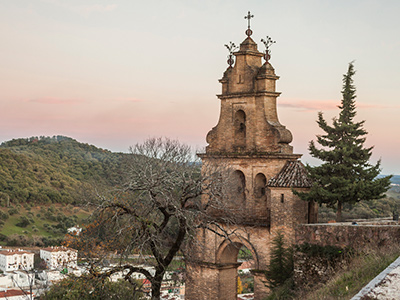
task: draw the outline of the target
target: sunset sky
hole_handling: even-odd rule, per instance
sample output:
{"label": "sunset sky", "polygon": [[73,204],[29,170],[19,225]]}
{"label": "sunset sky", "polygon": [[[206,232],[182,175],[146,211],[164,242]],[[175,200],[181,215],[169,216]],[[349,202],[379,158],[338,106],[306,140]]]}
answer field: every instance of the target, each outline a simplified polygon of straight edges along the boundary
{"label": "sunset sky", "polygon": [[354,60],[357,72],[354,78],[357,89],[357,121],[366,120],[365,128],[368,132],[366,146],[374,145],[372,163],[382,158],[383,174],[400,174],[400,37],[400,0],[388,0],[275,0],[244,1],[230,0],[170,0],[166,1],[142,0],[107,1],[102,0],[2,0],[0,4],[0,142],[22,137],[63,135],[113,151],[127,152],[129,146],[153,136],[165,136],[176,138],[197,148],[205,147],[205,135],[218,122],[220,102],[215,95],[222,91],[218,80],[226,69],[227,51],[224,46],[230,41],[240,44],[245,38],[247,23],[244,17],[249,9],[254,16],[252,20],[253,37],[262,52],[260,40],[268,35],[277,41],[272,47],[271,62],[280,78],[276,89],[283,93],[278,99],[278,111],[280,122],[293,132],[295,153],[303,153],[302,162],[319,163],[308,155],[308,142],[321,132],[316,124],[317,112],[322,110],[328,121],[337,114],[341,98],[342,76],[347,70],[348,63]]}

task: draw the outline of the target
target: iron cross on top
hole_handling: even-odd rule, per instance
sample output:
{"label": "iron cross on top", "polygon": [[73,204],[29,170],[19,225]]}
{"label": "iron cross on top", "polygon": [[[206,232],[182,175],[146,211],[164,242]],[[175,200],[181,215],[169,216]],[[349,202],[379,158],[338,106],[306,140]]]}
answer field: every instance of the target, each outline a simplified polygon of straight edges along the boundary
{"label": "iron cross on top", "polygon": [[246,34],[249,38],[252,34],[252,30],[250,28],[250,19],[254,17],[254,15],[251,15],[250,11],[249,10],[247,16],[243,17],[248,20],[248,28],[245,33],[246,33]]}

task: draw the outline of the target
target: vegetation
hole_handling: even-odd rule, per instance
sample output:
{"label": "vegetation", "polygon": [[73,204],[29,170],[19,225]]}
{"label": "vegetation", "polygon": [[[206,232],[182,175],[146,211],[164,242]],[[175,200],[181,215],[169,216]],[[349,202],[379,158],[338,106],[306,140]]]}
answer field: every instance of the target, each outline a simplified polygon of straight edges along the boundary
{"label": "vegetation", "polygon": [[362,289],[367,284],[381,272],[400,255],[400,250],[397,248],[393,249],[386,249],[383,251],[370,250],[359,254],[352,259],[347,267],[337,273],[332,279],[325,283],[312,287],[312,290],[308,289],[298,290],[295,299],[314,300],[318,300],[322,299],[327,300],[332,300],[341,299],[345,300],[350,299]]}
{"label": "vegetation", "polygon": [[96,184],[111,187],[118,176],[118,168],[122,155],[98,148],[91,145],[80,143],[73,139],[62,136],[32,138],[16,139],[0,144],[0,205],[7,206],[28,203],[78,203],[80,198],[79,193],[87,188],[88,184],[95,182]]}
{"label": "vegetation", "polygon": [[296,251],[299,251],[304,253],[311,257],[316,256],[324,257],[326,259],[330,261],[331,261],[335,259],[341,258],[345,255],[347,255],[352,252],[351,251],[350,249],[345,249],[338,247],[329,245],[325,246],[321,246],[316,244],[314,244],[305,243],[300,245],[296,246]]}
{"label": "vegetation", "polygon": [[64,206],[58,205],[41,206],[26,207],[22,206],[7,208],[0,208],[0,245],[17,246],[38,246],[40,247],[54,245],[59,245],[67,232],[67,228],[77,225],[84,225],[91,212],[85,210],[80,207],[74,207],[71,205]]}
{"label": "vegetation", "polygon": [[271,253],[270,258],[270,262],[265,273],[266,278],[268,283],[268,287],[271,289],[271,293],[268,297],[267,300],[282,299],[291,299],[293,292],[293,279],[292,281],[294,265],[293,258],[293,249],[285,246],[284,237],[282,233],[278,232],[272,242]]}
{"label": "vegetation", "polygon": [[[221,200],[223,195],[224,186],[221,182],[221,169],[214,170],[210,166],[209,171],[201,173],[192,151],[189,147],[173,140],[157,138],[153,138],[131,148],[131,155],[127,156],[123,166],[123,180],[120,185],[120,189],[110,193],[101,193],[98,198],[92,200],[92,205],[97,209],[93,216],[95,221],[78,237],[71,240],[71,246],[78,248],[85,257],[96,256],[94,262],[98,263],[102,253],[116,251],[123,256],[128,255],[135,251],[143,259],[142,263],[153,266],[154,270],[153,274],[147,269],[139,265],[130,263],[125,261],[105,272],[99,272],[94,264],[90,269],[90,275],[99,278],[106,278],[117,272],[125,271],[127,280],[133,272],[141,273],[151,282],[151,289],[152,299],[159,299],[162,280],[168,267],[179,252],[184,250],[184,242],[188,241],[197,228],[209,229],[222,236],[226,236],[224,229],[217,226],[209,213],[210,209],[220,210],[225,209]],[[205,194],[207,198],[199,198]],[[223,215],[232,216],[227,213]]]}
{"label": "vegetation", "polygon": [[89,275],[84,275],[80,277],[70,276],[66,279],[52,285],[50,287],[39,299],[46,300],[96,300],[119,299],[124,300],[129,299],[136,300],[143,299],[142,294],[140,291],[140,286],[137,282],[133,282],[137,288],[133,289],[131,284],[125,281],[112,282],[107,279],[94,278]]}
{"label": "vegetation", "polygon": [[350,250],[332,246],[323,246],[308,244],[304,244],[296,247],[296,251],[304,253],[310,257],[318,257],[329,262],[330,268],[338,268],[335,264],[340,262],[340,269],[327,281],[309,282],[305,285],[299,286],[295,286],[292,279],[290,278],[280,285],[272,289],[271,293],[265,300],[303,299],[306,300],[335,300],[339,299],[344,300],[350,299],[397,258],[400,254],[399,246],[379,249],[365,249],[364,251],[356,253]]}
{"label": "vegetation", "polygon": [[339,117],[333,119],[333,126],[328,125],[323,116],[322,111],[318,115],[318,125],[325,133],[316,137],[318,142],[322,148],[317,148],[313,140],[309,143],[309,149],[311,156],[320,159],[323,163],[319,166],[313,167],[307,166],[311,178],[314,182],[309,192],[301,192],[297,193],[301,199],[308,201],[315,201],[322,204],[323,203],[330,207],[336,207],[337,211],[337,220],[342,221],[342,208],[344,203],[354,204],[362,200],[367,200],[383,198],[390,185],[390,176],[377,178],[380,171],[380,160],[375,166],[369,163],[373,147],[364,148],[365,136],[367,133],[363,127],[364,121],[358,122],[353,122],[356,115],[355,94],[356,90],[353,84],[353,76],[355,73],[353,63],[350,62],[347,73],[343,78],[343,86]]}
{"label": "vegetation", "polygon": [[265,275],[268,281],[269,288],[273,289],[284,284],[286,280],[292,277],[293,273],[293,253],[291,248],[285,247],[284,238],[283,234],[279,231],[276,236],[273,240],[271,250],[270,261]]}
{"label": "vegetation", "polygon": [[[342,220],[368,219],[381,218],[391,218],[400,212],[400,193],[398,192],[396,193],[392,191],[391,194],[395,197],[388,197],[381,199],[364,201],[354,204],[346,203],[343,205],[342,216]],[[326,222],[331,221],[336,219],[336,214],[333,208],[327,207],[326,205],[322,205],[319,209],[319,216],[318,218],[319,222]]]}

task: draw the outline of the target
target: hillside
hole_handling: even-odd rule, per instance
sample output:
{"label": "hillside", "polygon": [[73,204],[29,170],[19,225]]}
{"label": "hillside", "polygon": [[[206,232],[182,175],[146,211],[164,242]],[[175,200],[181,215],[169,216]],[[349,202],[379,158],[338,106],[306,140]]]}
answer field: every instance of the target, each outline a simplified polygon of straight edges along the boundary
{"label": "hillside", "polygon": [[[83,193],[91,185],[100,186],[110,189],[118,180],[120,176],[121,162],[125,155],[121,153],[115,153],[87,144],[79,142],[71,138],[63,136],[55,136],[51,137],[33,137],[25,139],[15,139],[0,144],[0,207],[29,204],[31,205],[60,203],[67,204],[79,204]],[[391,216],[394,210],[400,212],[400,187],[395,185],[387,192],[387,199],[375,200],[360,203],[354,206],[345,206],[345,214],[347,218],[369,218]],[[333,210],[321,207],[320,212],[321,219],[333,219],[335,214]],[[392,177],[392,183],[400,184],[400,176],[396,175]]]}
{"label": "hillside", "polygon": [[77,193],[88,184],[94,183],[111,187],[118,176],[118,169],[123,154],[111,152],[88,144],[80,143],[71,138],[60,136],[35,138],[15,139],[0,144],[0,200],[2,205],[30,203],[76,203],[78,199]]}
{"label": "hillside", "polygon": [[397,184],[400,185],[400,175],[393,175],[391,179],[391,181],[393,184]]}

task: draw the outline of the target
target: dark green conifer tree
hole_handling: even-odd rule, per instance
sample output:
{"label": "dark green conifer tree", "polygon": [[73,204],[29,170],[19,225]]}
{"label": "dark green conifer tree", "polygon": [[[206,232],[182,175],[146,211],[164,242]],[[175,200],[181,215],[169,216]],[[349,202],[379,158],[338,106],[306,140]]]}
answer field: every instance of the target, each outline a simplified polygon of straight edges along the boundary
{"label": "dark green conifer tree", "polygon": [[272,289],[276,288],[283,285],[286,281],[292,277],[293,273],[293,253],[291,248],[285,247],[284,238],[283,234],[279,231],[274,239],[273,238],[270,258],[270,262],[265,273],[266,278],[268,282],[268,287]]}
{"label": "dark green conifer tree", "polygon": [[353,63],[350,62],[347,73],[343,77],[342,101],[341,101],[339,117],[333,119],[332,126],[327,123],[324,118],[322,112],[319,112],[317,122],[319,126],[325,133],[317,136],[317,143],[323,147],[317,148],[313,140],[309,143],[310,155],[321,160],[323,164],[315,167],[307,166],[310,176],[313,181],[313,185],[308,193],[297,193],[301,199],[308,201],[315,201],[319,203],[326,203],[329,207],[333,207],[337,209],[337,221],[342,221],[342,208],[344,203],[354,203],[364,200],[378,199],[383,197],[389,187],[391,175],[381,178],[376,178],[380,171],[380,159],[374,166],[369,163],[373,147],[364,147],[365,137],[367,132],[363,127],[365,121],[355,122],[356,110],[355,97],[356,99],[356,89],[353,83],[354,67]]}

